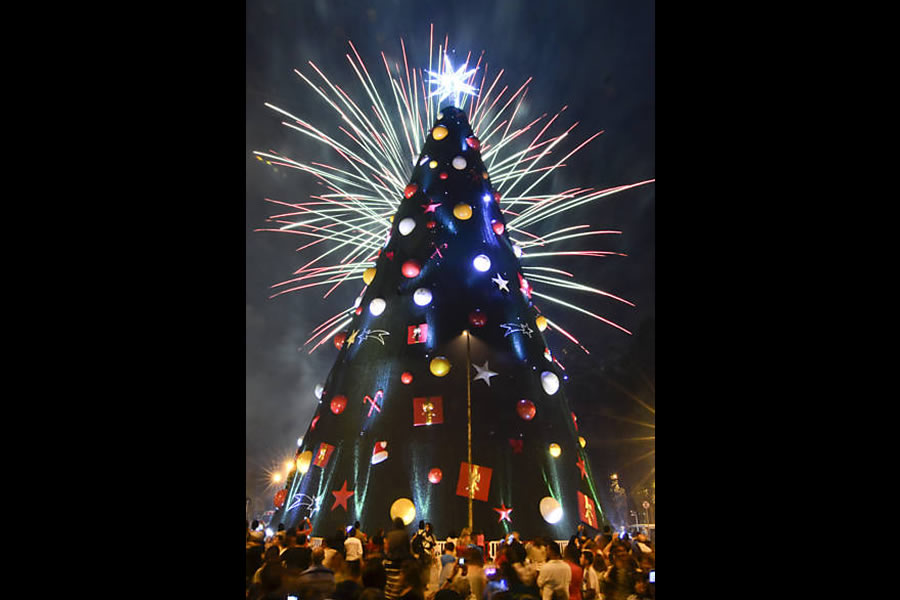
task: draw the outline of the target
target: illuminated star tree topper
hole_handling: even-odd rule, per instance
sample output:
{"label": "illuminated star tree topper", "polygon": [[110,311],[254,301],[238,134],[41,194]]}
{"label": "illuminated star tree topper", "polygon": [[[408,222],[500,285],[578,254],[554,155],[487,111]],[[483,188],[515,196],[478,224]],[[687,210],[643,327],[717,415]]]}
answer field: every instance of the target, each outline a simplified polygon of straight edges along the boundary
{"label": "illuminated star tree topper", "polygon": [[428,83],[438,87],[431,92],[429,97],[439,95],[439,103],[449,96],[453,96],[453,106],[457,107],[461,106],[460,102],[463,95],[477,95],[477,89],[467,82],[477,72],[478,66],[471,70],[465,71],[467,62],[454,71],[452,64],[448,56],[444,54],[445,69],[441,72],[436,73],[429,70],[425,71],[432,76]]}

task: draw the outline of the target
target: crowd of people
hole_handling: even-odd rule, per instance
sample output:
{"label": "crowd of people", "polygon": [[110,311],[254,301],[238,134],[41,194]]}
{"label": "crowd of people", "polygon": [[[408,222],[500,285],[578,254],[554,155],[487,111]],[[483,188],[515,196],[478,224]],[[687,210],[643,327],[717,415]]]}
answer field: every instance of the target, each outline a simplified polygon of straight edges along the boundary
{"label": "crowd of people", "polygon": [[492,557],[483,539],[466,529],[439,544],[430,523],[421,522],[411,538],[402,520],[395,519],[389,531],[380,530],[369,535],[361,530],[359,522],[322,539],[314,548],[311,537],[312,527],[307,519],[301,528],[283,528],[267,536],[256,521],[247,524],[246,569],[246,599],[251,600],[645,600],[655,598],[655,546],[642,530],[630,534],[615,534],[607,528],[591,538],[582,525],[566,543],[540,537],[523,542],[515,531],[502,541]]}

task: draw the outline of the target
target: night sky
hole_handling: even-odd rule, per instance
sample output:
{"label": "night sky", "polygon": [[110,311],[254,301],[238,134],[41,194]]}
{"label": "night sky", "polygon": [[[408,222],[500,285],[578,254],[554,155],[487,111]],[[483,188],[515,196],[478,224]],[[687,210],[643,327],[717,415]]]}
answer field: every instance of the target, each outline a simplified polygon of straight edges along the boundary
{"label": "night sky", "polygon": [[[388,1],[352,2],[259,0],[247,3],[246,236],[246,487],[254,513],[269,509],[274,488],[267,488],[264,472],[291,456],[317,405],[312,389],[324,379],[338,352],[329,342],[310,356],[302,345],[316,325],[352,303],[363,283],[351,282],[323,300],[324,288],[314,288],[270,299],[271,289],[314,255],[296,253],[297,237],[257,232],[273,209],[263,198],[299,203],[318,191],[314,178],[298,171],[275,170],[252,157],[252,150],[275,150],[297,160],[339,163],[340,159],[326,147],[280,124],[281,118],[262,103],[277,105],[338,137],[338,120],[332,110],[292,71],[295,67],[309,75],[309,60],[353,95],[359,92],[354,74],[345,57],[351,40],[378,83],[387,83],[379,52],[384,51],[390,63],[402,61],[400,38],[404,40],[410,67],[427,68],[430,23],[434,24],[435,44],[447,34],[459,60],[485,52],[489,78],[504,68],[502,82],[514,89],[533,76],[519,122],[526,123],[545,112],[551,116],[567,105],[559,119],[561,131],[576,121],[581,122],[564,144],[568,150],[599,130],[606,131],[542,184],[541,192],[560,191],[576,186],[602,188],[655,178],[655,3],[643,0],[611,2],[463,2],[441,3]],[[654,424],[655,348],[655,183],[571,210],[561,222],[544,225],[543,230],[584,223],[623,231],[622,236],[595,236],[569,247],[624,252],[628,257],[586,258],[554,261],[553,266],[574,272],[582,283],[603,289],[636,303],[635,308],[589,294],[556,290],[554,294],[610,319],[633,332],[632,337],[587,316],[543,303],[545,312],[579,337],[592,353],[587,357],[558,334],[549,334],[550,348],[569,371],[567,394],[586,438],[596,481],[602,489],[609,473],[617,471],[626,488],[652,480],[654,440],[655,429],[635,423]]]}

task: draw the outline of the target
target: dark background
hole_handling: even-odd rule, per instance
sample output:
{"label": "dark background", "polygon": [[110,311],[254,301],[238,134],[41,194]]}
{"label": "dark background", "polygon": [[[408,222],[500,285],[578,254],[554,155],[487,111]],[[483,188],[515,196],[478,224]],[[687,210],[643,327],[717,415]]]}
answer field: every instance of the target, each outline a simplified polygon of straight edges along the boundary
{"label": "dark background", "polygon": [[[275,488],[268,486],[267,473],[291,456],[317,405],[312,390],[335,361],[336,349],[328,342],[310,356],[301,346],[316,325],[351,303],[361,284],[349,284],[323,301],[318,287],[270,299],[270,286],[283,280],[315,254],[296,254],[296,238],[254,231],[272,211],[264,197],[290,202],[302,201],[318,189],[312,176],[265,166],[251,155],[252,150],[275,150],[298,160],[340,161],[329,149],[281,125],[279,116],[262,104],[268,101],[339,137],[339,118],[293,71],[294,67],[314,77],[309,60],[365,106],[346,56],[351,40],[384,94],[387,78],[379,52],[402,65],[401,38],[411,67],[427,68],[429,28],[434,23],[435,50],[447,33],[457,65],[470,50],[476,58],[484,50],[488,73],[486,88],[500,69],[505,69],[499,86],[510,85],[507,97],[532,75],[525,104],[516,119],[523,124],[546,112],[548,118],[567,105],[551,131],[560,132],[576,121],[580,123],[563,145],[567,151],[600,129],[605,131],[531,193],[559,191],[578,186],[602,188],[655,178],[655,19],[653,2],[459,2],[440,4],[405,2],[258,2],[247,3],[246,112],[246,313],[247,331],[246,384],[247,496],[253,498],[252,513],[269,509]],[[535,231],[583,223],[624,232],[621,236],[590,238],[560,249],[599,249],[626,253],[627,257],[555,259],[540,262],[575,272],[582,283],[606,290],[636,303],[635,308],[584,293],[543,290],[611,319],[634,333],[633,337],[584,315],[542,302],[545,312],[579,337],[592,353],[588,357],[557,333],[550,337],[551,348],[569,371],[568,394],[583,429],[597,482],[602,491],[610,473],[618,471],[624,488],[653,481],[655,381],[655,183],[584,206]]]}

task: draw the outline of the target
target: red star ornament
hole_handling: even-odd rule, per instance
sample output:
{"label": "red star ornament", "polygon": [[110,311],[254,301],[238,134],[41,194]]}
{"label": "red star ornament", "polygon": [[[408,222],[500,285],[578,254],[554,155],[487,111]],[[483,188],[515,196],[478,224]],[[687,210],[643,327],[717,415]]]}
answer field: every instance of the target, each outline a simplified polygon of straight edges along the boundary
{"label": "red star ornament", "polygon": [[581,473],[581,477],[582,479],[586,478],[586,474],[585,465],[583,458],[579,457],[579,459],[576,463]]}
{"label": "red star ornament", "polygon": [[501,503],[501,508],[493,508],[499,515],[498,523],[505,520],[511,523],[511,519],[509,515],[512,512],[513,508],[509,508],[505,507],[505,502]]}
{"label": "red star ornament", "polygon": [[350,496],[354,495],[354,491],[349,491],[346,489],[347,481],[345,480],[340,490],[330,492],[335,496],[335,501],[331,508],[332,512],[339,505],[343,507],[345,511],[348,511],[347,502]]}

